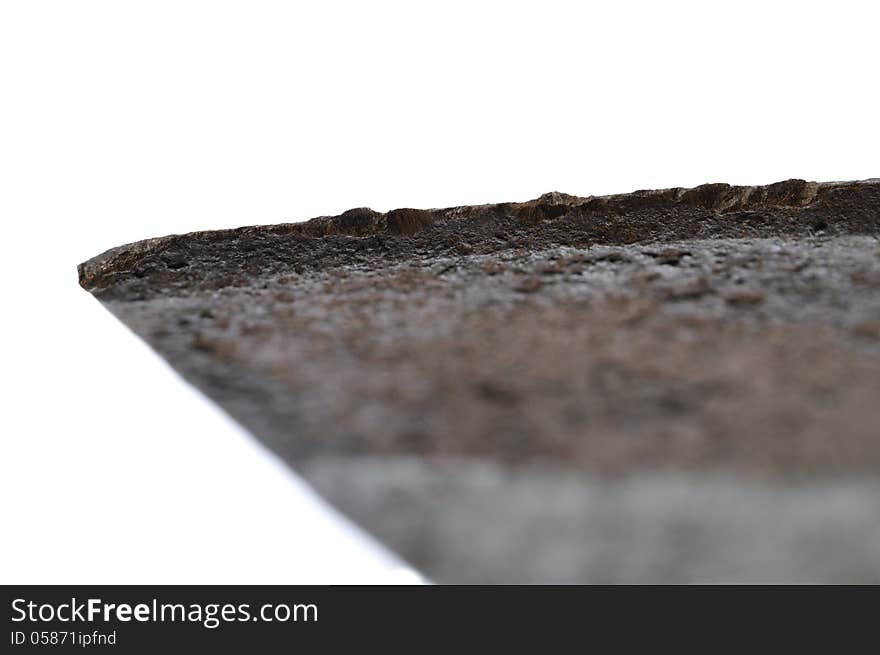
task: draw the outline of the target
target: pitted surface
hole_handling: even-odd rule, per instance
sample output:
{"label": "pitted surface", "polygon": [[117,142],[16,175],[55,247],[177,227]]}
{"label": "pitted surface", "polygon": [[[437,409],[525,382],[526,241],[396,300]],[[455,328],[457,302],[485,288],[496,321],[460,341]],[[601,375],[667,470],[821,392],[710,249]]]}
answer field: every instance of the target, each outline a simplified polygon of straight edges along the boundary
{"label": "pitted surface", "polygon": [[[527,203],[377,213],[363,208],[305,223],[166,237],[114,249],[80,266],[81,282],[193,383],[313,482],[322,493],[428,573],[451,581],[596,580],[597,559],[570,539],[597,544],[588,527],[620,506],[631,521],[644,521],[640,503],[651,503],[649,479],[677,480],[669,489],[703,489],[712,484],[767,490],[767,504],[748,529],[780,520],[779,539],[762,544],[761,559],[710,554],[722,535],[724,491],[693,493],[714,501],[688,515],[695,578],[682,563],[644,566],[643,582],[718,578],[755,579],[805,533],[818,547],[798,554],[807,565],[803,579],[878,578],[877,547],[853,543],[858,562],[848,569],[821,554],[846,536],[823,537],[809,522],[811,490],[828,489],[833,499],[863,494],[841,521],[862,521],[852,538],[866,539],[875,487],[867,483],[880,467],[880,182],[813,184],[796,180],[763,187],[715,185],[594,198],[552,193]],[[464,551],[478,513],[464,511],[498,506],[496,535],[543,531],[531,544],[534,553],[565,552],[552,576],[548,557],[536,555],[530,572],[527,539],[507,563],[490,566],[491,548]],[[675,500],[657,505],[658,522],[676,520]],[[564,513],[577,513],[578,502],[586,503],[576,531],[564,529]],[[566,512],[541,510],[541,498],[565,498]],[[431,484],[400,484],[414,465]],[[600,494],[605,487],[645,494],[642,500]],[[624,580],[625,562],[616,560],[608,575]],[[431,507],[433,533],[418,516]],[[676,540],[663,538],[657,548],[673,549]],[[437,493],[451,501],[438,510]]]}

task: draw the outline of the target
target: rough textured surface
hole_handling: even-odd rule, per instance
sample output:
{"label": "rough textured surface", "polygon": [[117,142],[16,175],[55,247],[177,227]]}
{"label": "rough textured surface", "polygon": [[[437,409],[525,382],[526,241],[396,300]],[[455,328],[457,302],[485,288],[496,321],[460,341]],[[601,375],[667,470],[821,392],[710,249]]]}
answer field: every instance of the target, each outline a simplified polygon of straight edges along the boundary
{"label": "rough textured surface", "polygon": [[192,382],[288,461],[330,499],[431,576],[443,581],[691,581],[704,579],[877,580],[880,574],[880,512],[874,511],[880,452],[880,181],[821,184],[792,180],[764,187],[703,186],[587,199],[553,192],[531,202],[431,210],[402,209],[382,214],[363,208],[302,223],[171,236],[116,248],[80,265],[80,282]]}

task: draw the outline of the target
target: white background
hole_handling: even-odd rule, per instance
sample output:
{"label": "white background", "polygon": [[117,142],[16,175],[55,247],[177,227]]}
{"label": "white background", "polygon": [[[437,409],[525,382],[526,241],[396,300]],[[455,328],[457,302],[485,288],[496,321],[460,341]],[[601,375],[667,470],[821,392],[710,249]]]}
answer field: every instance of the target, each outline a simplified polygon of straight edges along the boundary
{"label": "white background", "polygon": [[2,238],[0,525],[0,583],[325,582],[404,581],[412,578],[399,563],[328,509],[247,435],[183,382],[76,284],[75,264],[119,243],[177,232],[304,219],[364,205],[380,210],[530,199],[552,189],[584,195],[720,181],[751,184],[796,177],[817,180],[857,179],[880,176],[880,20],[876,2],[450,2],[73,1],[0,0],[0,215]]}

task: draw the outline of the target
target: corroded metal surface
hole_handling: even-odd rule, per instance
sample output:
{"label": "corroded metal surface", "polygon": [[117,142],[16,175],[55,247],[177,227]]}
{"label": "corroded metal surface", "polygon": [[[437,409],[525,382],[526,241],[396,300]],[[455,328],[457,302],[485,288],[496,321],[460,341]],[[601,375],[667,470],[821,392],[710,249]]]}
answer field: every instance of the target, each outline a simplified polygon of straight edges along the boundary
{"label": "corroded metal surface", "polygon": [[553,192],[531,202],[429,210],[402,209],[382,214],[363,208],[302,223],[170,236],[116,248],[80,265],[80,282],[186,377],[290,463],[332,501],[424,571],[440,581],[695,581],[752,579],[858,581],[880,580],[880,518],[874,481],[880,458],[880,181],[817,184],[794,180],[764,187],[713,186],[583,198]]}

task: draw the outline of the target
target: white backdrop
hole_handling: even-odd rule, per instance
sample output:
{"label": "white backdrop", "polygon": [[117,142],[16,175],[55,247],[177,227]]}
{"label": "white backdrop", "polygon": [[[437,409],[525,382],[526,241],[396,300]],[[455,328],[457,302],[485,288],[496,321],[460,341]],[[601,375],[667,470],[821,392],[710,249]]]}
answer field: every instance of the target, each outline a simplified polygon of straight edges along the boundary
{"label": "white backdrop", "polygon": [[720,181],[750,184],[797,177],[821,181],[880,176],[879,10],[873,2],[479,2],[349,2],[4,0],[0,5],[0,220],[2,224],[2,449],[0,459],[0,583],[370,582],[412,580],[414,575],[325,506],[247,435],[183,382],[76,285],[76,263],[120,243],[176,232],[298,220],[364,205],[379,210],[529,199],[552,189],[584,195]]}

